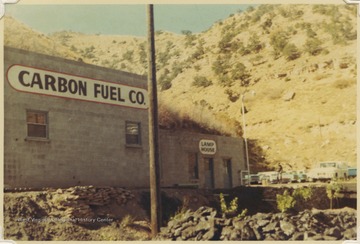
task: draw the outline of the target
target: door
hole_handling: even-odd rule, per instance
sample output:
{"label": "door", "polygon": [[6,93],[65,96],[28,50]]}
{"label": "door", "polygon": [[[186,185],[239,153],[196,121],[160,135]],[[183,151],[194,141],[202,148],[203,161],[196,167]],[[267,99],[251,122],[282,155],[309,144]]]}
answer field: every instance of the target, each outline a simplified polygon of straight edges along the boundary
{"label": "door", "polygon": [[231,159],[224,159],[224,188],[232,188],[232,164]]}
{"label": "door", "polygon": [[206,158],[204,159],[205,163],[205,188],[213,189],[215,187],[214,180],[214,162],[213,158]]}

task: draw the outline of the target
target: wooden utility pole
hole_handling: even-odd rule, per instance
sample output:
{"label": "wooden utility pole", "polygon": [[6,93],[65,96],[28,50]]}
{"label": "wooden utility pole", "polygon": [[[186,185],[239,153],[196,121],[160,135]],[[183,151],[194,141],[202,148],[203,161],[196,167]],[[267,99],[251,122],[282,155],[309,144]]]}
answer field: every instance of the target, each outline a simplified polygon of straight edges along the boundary
{"label": "wooden utility pole", "polygon": [[157,92],[156,73],[155,50],[154,30],[153,9],[153,5],[147,5],[148,29],[148,85],[149,107],[149,149],[150,171],[150,187],[151,209],[151,225],[152,237],[154,238],[160,230],[161,218],[161,207],[160,188],[159,165],[159,156],[158,121],[158,109]]}

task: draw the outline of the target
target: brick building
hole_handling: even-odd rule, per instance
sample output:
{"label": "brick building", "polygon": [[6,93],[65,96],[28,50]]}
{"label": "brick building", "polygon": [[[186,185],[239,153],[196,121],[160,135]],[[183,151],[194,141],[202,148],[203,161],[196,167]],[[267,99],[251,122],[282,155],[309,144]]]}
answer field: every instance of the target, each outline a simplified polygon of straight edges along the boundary
{"label": "brick building", "polygon": [[[12,48],[5,47],[4,118],[4,171],[5,187],[65,187],[79,185],[137,187],[149,187],[148,121],[146,77],[87,64]],[[201,188],[226,188],[240,185],[239,172],[247,169],[243,158],[243,139],[179,131],[160,130],[161,186],[196,184]]]}

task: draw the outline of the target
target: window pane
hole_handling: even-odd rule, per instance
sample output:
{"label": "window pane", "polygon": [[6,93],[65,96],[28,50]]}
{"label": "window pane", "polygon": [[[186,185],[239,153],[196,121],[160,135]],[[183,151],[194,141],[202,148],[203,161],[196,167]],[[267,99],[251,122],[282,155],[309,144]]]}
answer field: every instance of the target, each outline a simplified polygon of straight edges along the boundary
{"label": "window pane", "polygon": [[126,144],[140,144],[140,125],[139,123],[131,122],[126,122]]}
{"label": "window pane", "polygon": [[47,138],[46,131],[46,125],[40,125],[28,124],[28,136],[31,137],[36,137]]}
{"label": "window pane", "polygon": [[129,144],[139,144],[139,140],[138,135],[131,135],[127,134],[126,137],[126,143]]}
{"label": "window pane", "polygon": [[126,131],[127,129],[126,133],[129,134],[133,134],[131,135],[138,134],[138,124],[136,123],[127,123],[126,127],[127,125]]}
{"label": "window pane", "polygon": [[27,112],[27,122],[29,123],[46,124],[46,115],[45,113],[33,112]]}

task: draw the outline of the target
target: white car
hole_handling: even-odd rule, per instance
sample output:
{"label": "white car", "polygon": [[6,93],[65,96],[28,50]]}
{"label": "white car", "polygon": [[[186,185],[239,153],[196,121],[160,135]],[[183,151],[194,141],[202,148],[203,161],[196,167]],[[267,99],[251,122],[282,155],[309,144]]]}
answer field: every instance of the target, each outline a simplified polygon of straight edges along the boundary
{"label": "white car", "polygon": [[276,171],[268,171],[266,172],[260,172],[258,173],[260,182],[267,182],[273,184],[278,182],[278,172]]}
{"label": "white car", "polygon": [[336,179],[346,179],[348,175],[348,167],[346,162],[332,161],[328,161],[330,162],[323,162],[319,163],[317,167],[309,170],[308,174],[307,174],[309,181],[313,181],[320,180],[320,181]]}

